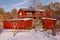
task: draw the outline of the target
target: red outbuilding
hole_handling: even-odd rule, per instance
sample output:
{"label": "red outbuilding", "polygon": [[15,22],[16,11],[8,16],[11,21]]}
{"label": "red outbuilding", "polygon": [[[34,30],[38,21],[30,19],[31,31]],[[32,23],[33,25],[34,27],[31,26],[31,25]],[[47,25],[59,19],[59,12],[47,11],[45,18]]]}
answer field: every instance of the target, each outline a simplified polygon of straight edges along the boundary
{"label": "red outbuilding", "polygon": [[20,19],[13,19],[7,20],[3,22],[3,28],[8,29],[26,29],[26,27],[32,27],[33,19],[31,18],[22,18]]}
{"label": "red outbuilding", "polygon": [[[35,9],[37,10],[30,9],[26,9],[22,8],[23,9],[19,9],[18,14],[18,18],[20,18],[31,17],[31,18],[38,17],[43,18],[41,17],[46,16],[46,14],[45,10],[41,10],[37,9],[39,10]],[[49,12],[48,14],[50,15]],[[44,16],[44,14],[45,14],[45,15]]]}
{"label": "red outbuilding", "polygon": [[55,27],[56,21],[57,20],[53,18],[49,18],[43,17],[43,23],[44,27],[43,25],[44,29],[48,30],[49,29],[54,29]]}

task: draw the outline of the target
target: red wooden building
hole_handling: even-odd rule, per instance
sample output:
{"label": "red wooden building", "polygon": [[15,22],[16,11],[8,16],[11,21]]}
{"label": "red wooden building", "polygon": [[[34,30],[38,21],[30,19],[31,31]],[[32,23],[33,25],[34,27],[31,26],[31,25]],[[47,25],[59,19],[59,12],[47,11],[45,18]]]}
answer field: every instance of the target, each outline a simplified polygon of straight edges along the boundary
{"label": "red wooden building", "polygon": [[[3,27],[7,29],[25,29],[27,27],[32,27],[33,19],[30,18],[40,17],[38,18],[46,17],[50,17],[50,12],[48,12],[44,10],[39,10],[27,9],[20,9],[18,12],[18,19],[13,19],[7,20],[3,22]],[[27,17],[28,17],[28,18],[27,19]]]}
{"label": "red wooden building", "polygon": [[49,18],[43,17],[43,21],[44,29],[48,30],[49,29],[54,29],[55,27],[56,21],[57,20],[53,18]]}
{"label": "red wooden building", "polygon": [[34,18],[35,17],[43,18],[41,17],[50,17],[50,12],[49,11],[41,10],[37,10],[29,9],[25,9],[21,8],[23,9],[19,9],[18,14],[19,19],[20,18],[30,17]]}
{"label": "red wooden building", "polygon": [[33,19],[31,18],[22,18],[18,19],[14,19],[6,20],[3,22],[3,28],[8,29],[26,29],[28,27],[32,27],[32,25]]}

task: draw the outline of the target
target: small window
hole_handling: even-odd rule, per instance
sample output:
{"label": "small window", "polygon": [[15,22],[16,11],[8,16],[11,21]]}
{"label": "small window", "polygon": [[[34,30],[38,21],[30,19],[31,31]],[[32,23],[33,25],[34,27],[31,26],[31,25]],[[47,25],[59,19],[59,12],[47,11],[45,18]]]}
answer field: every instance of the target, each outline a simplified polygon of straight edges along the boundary
{"label": "small window", "polygon": [[23,13],[19,13],[20,17],[22,14]]}
{"label": "small window", "polygon": [[29,14],[32,15],[32,13]]}
{"label": "small window", "polygon": [[27,15],[32,15],[32,13],[27,13]]}
{"label": "small window", "polygon": [[29,13],[26,14],[29,15]]}

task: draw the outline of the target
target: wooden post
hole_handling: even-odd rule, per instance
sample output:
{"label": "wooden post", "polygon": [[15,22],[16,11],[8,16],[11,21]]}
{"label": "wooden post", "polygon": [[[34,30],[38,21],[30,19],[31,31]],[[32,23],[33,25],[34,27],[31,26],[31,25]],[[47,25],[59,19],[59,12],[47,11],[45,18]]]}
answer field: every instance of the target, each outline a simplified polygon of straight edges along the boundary
{"label": "wooden post", "polygon": [[55,36],[56,36],[56,20],[55,21],[55,26],[54,24],[55,27],[52,28],[52,35]]}
{"label": "wooden post", "polygon": [[55,36],[56,36],[56,28],[53,28],[52,31],[52,35]]}

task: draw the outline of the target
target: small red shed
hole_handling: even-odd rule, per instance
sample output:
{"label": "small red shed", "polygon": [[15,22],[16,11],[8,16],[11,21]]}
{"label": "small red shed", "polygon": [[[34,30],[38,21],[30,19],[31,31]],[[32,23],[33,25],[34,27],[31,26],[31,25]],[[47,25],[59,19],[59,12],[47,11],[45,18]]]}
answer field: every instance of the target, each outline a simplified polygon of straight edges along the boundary
{"label": "small red shed", "polygon": [[44,27],[43,25],[44,29],[48,30],[46,29],[51,29],[55,28],[56,19],[52,18],[49,18],[43,17],[43,21],[44,25],[43,23]]}
{"label": "small red shed", "polygon": [[32,27],[32,25],[33,19],[31,18],[23,18],[19,19],[12,19],[4,21],[3,22],[3,28],[8,29],[26,29],[26,27]]}

